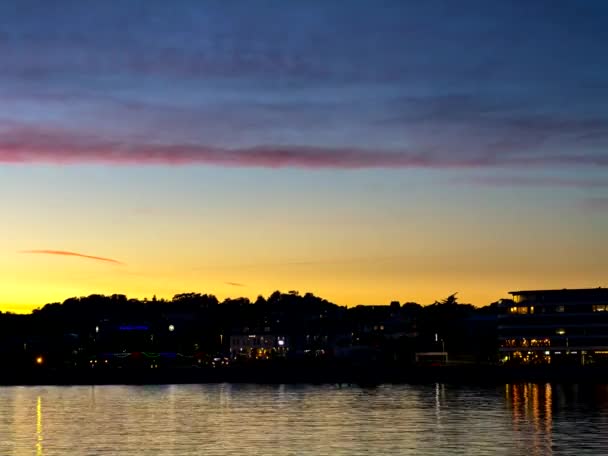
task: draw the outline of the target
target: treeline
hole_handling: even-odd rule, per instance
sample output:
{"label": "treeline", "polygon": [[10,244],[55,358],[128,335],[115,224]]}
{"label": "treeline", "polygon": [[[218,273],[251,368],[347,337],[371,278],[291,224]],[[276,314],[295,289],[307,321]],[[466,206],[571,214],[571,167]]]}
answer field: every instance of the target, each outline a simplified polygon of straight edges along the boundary
{"label": "treeline", "polygon": [[[381,306],[342,307],[309,293],[276,291],[267,297],[259,296],[254,302],[247,298],[229,298],[220,302],[213,294],[189,293],[176,294],[172,299],[131,299],[121,294],[69,298],[62,303],[50,303],[28,315],[0,314],[0,351],[6,355],[33,354],[41,350],[53,350],[65,357],[75,356],[86,357],[99,348],[99,333],[123,325],[145,325],[157,336],[142,349],[162,351],[230,353],[230,336],[248,334],[275,334],[289,336],[293,354],[318,350],[329,353],[361,346],[370,347],[384,354],[387,359],[411,361],[414,352],[447,350],[451,357],[481,361],[492,361],[496,356],[496,303],[480,308],[458,302],[456,294],[428,305],[397,301]],[[169,326],[173,327],[171,334],[166,333]]]}

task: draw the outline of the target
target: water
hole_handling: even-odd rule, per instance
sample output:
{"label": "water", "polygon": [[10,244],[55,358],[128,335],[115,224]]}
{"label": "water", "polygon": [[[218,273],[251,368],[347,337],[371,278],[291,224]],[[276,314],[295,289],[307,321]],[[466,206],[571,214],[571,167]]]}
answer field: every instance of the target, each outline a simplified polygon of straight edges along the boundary
{"label": "water", "polygon": [[520,455],[604,454],[608,445],[608,386],[565,386],[545,384],[504,385],[499,387],[460,387],[440,384],[424,385],[383,386],[373,389],[327,386],[264,386],[223,384],[219,385],[57,387],[0,387],[0,455],[7,455],[212,455],[220,454],[259,455]]}

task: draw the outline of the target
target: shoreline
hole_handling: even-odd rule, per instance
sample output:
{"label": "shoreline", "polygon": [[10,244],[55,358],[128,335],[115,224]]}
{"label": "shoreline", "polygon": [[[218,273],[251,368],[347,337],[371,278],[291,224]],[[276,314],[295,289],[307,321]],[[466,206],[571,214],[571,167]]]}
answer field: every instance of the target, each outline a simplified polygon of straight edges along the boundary
{"label": "shoreline", "polygon": [[207,384],[214,383],[287,384],[346,384],[366,386],[385,384],[449,383],[486,385],[512,383],[608,383],[608,366],[533,366],[511,367],[488,365],[447,366],[431,367],[391,367],[371,366],[341,366],[320,368],[280,366],[209,368],[175,368],[155,369],[133,368],[77,369],[63,369],[41,368],[21,370],[0,370],[0,386],[103,385]]}

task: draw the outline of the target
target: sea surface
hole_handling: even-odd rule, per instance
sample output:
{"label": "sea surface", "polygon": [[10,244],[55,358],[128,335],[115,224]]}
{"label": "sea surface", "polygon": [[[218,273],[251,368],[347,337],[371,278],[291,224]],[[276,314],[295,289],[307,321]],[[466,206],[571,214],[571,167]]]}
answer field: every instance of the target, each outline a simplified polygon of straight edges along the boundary
{"label": "sea surface", "polygon": [[386,386],[381,387],[282,385],[273,386],[219,384],[211,385],[48,387],[0,387],[0,455],[353,455],[591,455],[608,454],[608,385],[513,384],[494,387],[467,387],[442,384]]}

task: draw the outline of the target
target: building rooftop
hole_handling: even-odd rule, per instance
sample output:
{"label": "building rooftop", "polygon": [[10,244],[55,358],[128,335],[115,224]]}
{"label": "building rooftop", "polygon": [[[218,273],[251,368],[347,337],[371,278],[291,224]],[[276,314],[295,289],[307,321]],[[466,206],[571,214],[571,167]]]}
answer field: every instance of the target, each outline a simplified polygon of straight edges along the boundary
{"label": "building rooftop", "polygon": [[599,287],[595,288],[591,288],[569,289],[566,288],[562,289],[556,289],[534,290],[510,291],[509,294],[514,295],[541,294],[545,294],[570,293],[576,294],[581,293],[590,293],[592,292],[597,293],[608,294],[608,288]]}

